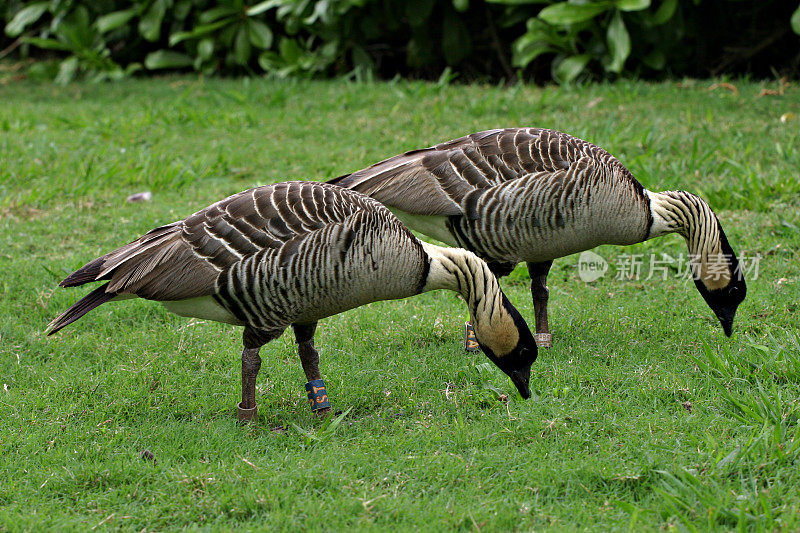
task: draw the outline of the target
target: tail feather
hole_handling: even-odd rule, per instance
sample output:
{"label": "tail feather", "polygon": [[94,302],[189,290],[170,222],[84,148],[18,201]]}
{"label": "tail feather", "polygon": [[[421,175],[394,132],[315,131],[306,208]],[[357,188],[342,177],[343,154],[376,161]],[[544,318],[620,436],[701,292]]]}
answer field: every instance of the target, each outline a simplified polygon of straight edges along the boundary
{"label": "tail feather", "polygon": [[102,269],[103,264],[107,256],[103,256],[93,260],[71,274],[60,283],[60,287],[70,287],[77,286],[104,278],[99,277]]}
{"label": "tail feather", "polygon": [[[110,284],[106,283],[93,291],[77,302],[53,320],[48,326],[47,331],[47,335],[51,335],[80,318],[93,309],[117,296],[116,292],[106,292],[106,288]],[[91,262],[87,267],[92,264]]]}
{"label": "tail feather", "polygon": [[326,181],[326,183],[340,186],[344,186],[341,182],[345,180],[345,178],[347,178],[352,175],[350,174],[345,174]]}

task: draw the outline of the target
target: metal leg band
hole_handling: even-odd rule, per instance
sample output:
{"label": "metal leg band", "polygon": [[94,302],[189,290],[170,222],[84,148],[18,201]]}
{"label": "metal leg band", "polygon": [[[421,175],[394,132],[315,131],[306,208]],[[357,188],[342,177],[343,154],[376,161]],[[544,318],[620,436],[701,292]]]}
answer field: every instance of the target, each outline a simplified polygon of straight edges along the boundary
{"label": "metal leg band", "polygon": [[541,348],[552,348],[552,335],[549,333],[536,333],[534,336],[537,346]]}
{"label": "metal leg band", "polygon": [[238,415],[239,423],[244,424],[244,423],[255,422],[257,419],[257,405],[252,408],[243,408],[240,402],[237,406]]}

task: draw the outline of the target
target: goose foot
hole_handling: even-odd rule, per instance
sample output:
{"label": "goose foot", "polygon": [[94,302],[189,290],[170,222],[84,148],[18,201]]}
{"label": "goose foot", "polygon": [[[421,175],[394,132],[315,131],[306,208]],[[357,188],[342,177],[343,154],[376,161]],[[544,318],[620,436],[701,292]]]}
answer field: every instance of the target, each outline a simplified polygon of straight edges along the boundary
{"label": "goose foot", "polygon": [[465,326],[465,336],[464,347],[465,351],[470,352],[476,352],[480,350],[480,347],[478,343],[477,338],[475,334],[473,325],[466,321]]}

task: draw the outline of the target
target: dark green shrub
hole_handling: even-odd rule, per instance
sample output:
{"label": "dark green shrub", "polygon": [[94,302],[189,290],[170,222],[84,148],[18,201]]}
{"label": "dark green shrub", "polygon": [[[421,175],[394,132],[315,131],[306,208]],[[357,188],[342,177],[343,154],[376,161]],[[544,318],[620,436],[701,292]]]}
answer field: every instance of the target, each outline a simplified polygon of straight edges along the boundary
{"label": "dark green shrub", "polygon": [[[787,2],[766,0],[750,3],[739,0],[662,0],[656,3],[649,0],[587,0],[583,1],[539,0],[487,0],[493,3],[507,6],[507,15],[512,23],[516,23],[515,15],[522,4],[547,4],[526,21],[527,31],[513,43],[513,62],[516,67],[525,68],[542,56],[551,57],[551,75],[556,81],[569,83],[582,75],[618,75],[625,71],[648,74],[669,69],[674,73],[698,75],[716,74],[714,65],[725,53],[722,47],[731,47],[744,30],[760,28],[765,35],[759,36],[751,31],[752,42],[741,42],[742,54],[747,56],[749,47],[755,49],[766,39],[789,32]],[[800,35],[800,8],[795,3],[790,28]],[[707,48],[710,43],[719,49],[711,57],[697,58],[697,50]],[[784,57],[788,59],[798,52],[800,41],[789,38],[795,47]],[[720,19],[727,19],[730,24],[722,24]],[[772,29],[770,22],[778,24]]]}
{"label": "dark green shrub", "polygon": [[[97,80],[121,78],[139,70],[189,69],[208,74],[249,74],[266,72],[281,76],[349,75],[357,78],[400,75],[435,78],[447,67],[465,79],[512,79],[518,76],[569,83],[581,78],[614,77],[627,74],[657,77],[660,73],[698,75],[737,71],[771,75],[769,68],[797,71],[800,27],[800,8],[795,0],[762,0],[758,2],[726,0],[264,0],[251,5],[242,0],[11,0],[0,3],[0,20],[6,28],[0,54],[57,61],[54,77],[64,83],[79,75]],[[50,62],[33,67],[44,70]]]}

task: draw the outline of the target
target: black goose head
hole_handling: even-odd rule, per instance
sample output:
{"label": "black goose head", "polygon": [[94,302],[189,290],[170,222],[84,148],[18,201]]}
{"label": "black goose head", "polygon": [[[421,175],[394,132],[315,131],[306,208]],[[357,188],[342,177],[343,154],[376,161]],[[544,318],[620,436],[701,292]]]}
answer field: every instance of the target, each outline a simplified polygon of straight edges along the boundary
{"label": "black goose head", "polygon": [[725,234],[717,221],[720,236],[721,252],[727,263],[730,276],[728,284],[722,287],[709,288],[702,279],[696,276],[694,280],[696,287],[706,302],[719,320],[726,336],[731,337],[734,318],[738,307],[746,296],[746,285],[740,264],[734,252],[728,242]]}
{"label": "black goose head", "polygon": [[499,369],[509,376],[523,398],[528,399],[531,395],[529,385],[531,364],[537,359],[537,348],[534,338],[529,329],[528,325],[516,309],[502,293],[502,304],[505,311],[511,316],[518,339],[516,346],[506,353],[500,354],[495,354],[490,347],[483,343],[476,329],[476,337],[483,352]]}

